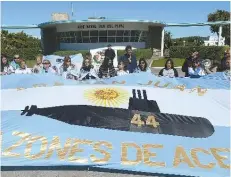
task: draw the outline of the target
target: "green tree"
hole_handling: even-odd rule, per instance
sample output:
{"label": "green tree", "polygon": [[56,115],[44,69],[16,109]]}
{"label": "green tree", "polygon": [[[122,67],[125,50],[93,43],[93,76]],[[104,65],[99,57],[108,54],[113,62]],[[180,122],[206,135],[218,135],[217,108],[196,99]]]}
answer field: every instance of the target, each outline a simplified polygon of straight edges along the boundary
{"label": "green tree", "polygon": [[[223,21],[230,21],[230,12],[223,10],[216,10],[218,11],[208,14],[208,22]],[[230,45],[230,25],[223,25],[222,30],[222,37],[225,37],[225,43],[226,45]],[[221,25],[211,25],[210,29],[212,33],[217,33],[215,34],[219,35],[219,26]]]}
{"label": "green tree", "polygon": [[41,44],[40,40],[24,33],[23,31],[18,33],[11,33],[5,30],[1,30],[1,53],[3,53],[7,55],[11,58],[14,56],[12,55],[18,54],[22,57],[27,60],[31,60],[35,58],[35,56],[39,53],[41,53]]}

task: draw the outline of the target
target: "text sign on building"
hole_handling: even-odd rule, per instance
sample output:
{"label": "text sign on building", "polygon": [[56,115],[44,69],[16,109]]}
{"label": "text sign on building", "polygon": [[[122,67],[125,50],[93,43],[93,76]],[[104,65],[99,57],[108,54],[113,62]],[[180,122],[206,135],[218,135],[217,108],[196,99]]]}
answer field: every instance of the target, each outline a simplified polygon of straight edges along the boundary
{"label": "text sign on building", "polygon": [[108,29],[112,28],[119,29],[123,28],[122,29],[124,28],[124,24],[88,24],[82,25],[83,24],[77,26],[78,29]]}

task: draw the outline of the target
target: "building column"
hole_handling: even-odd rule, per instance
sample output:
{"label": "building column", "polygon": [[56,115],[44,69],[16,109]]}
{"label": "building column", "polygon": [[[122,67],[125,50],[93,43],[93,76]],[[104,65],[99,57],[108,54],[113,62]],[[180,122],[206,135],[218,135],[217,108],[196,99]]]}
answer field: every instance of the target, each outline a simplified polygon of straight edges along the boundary
{"label": "building column", "polygon": [[162,30],[161,43],[161,57],[165,56],[164,55],[164,37],[165,31],[163,26]]}
{"label": "building column", "polygon": [[221,42],[222,34],[222,26],[219,26],[219,30],[218,39],[218,46],[221,46]]}

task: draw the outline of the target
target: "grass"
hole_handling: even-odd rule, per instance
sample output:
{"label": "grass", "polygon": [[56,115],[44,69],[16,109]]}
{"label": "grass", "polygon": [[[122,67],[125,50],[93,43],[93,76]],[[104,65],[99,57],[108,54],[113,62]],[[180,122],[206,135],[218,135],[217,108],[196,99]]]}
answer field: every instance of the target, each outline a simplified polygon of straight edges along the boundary
{"label": "grass", "polygon": [[32,68],[34,68],[32,67],[36,64],[36,60],[28,60],[26,61],[27,67]]}
{"label": "grass", "polygon": [[[157,60],[154,60],[152,63],[152,67],[164,67],[165,65],[165,63],[167,59],[161,59]],[[174,66],[177,67],[182,66],[185,60],[184,58],[172,58],[173,62],[174,62]]]}

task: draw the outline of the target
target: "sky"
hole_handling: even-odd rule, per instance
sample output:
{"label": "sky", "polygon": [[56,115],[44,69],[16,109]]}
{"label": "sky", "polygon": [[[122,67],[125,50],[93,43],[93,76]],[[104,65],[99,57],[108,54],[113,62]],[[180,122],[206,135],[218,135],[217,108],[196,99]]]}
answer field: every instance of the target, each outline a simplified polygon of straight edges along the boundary
{"label": "sky", "polygon": [[[207,21],[207,15],[218,10],[223,10],[230,11],[230,2],[226,1],[196,1],[192,2],[188,1],[180,1],[176,2],[172,1],[166,2],[168,1],[159,2],[161,1],[139,1],[130,2],[122,1],[103,1],[99,2],[95,1],[91,2],[87,1],[74,1],[74,15],[73,19],[80,20],[84,20],[91,16],[102,16],[108,18],[112,18],[148,20],[155,20],[170,23],[182,23],[205,22]],[[1,23],[5,25],[26,25],[39,24],[45,22],[51,21],[51,14],[55,12],[63,13],[67,13],[71,16],[71,1],[21,1],[7,2],[5,1],[1,3],[1,14],[2,16]],[[171,31],[173,38],[189,36],[208,36],[213,35],[207,25],[203,27],[169,27],[164,30]],[[30,29],[28,30],[23,30],[25,32],[33,36],[40,36],[40,29]],[[22,30],[10,30],[12,32],[22,31]]]}

